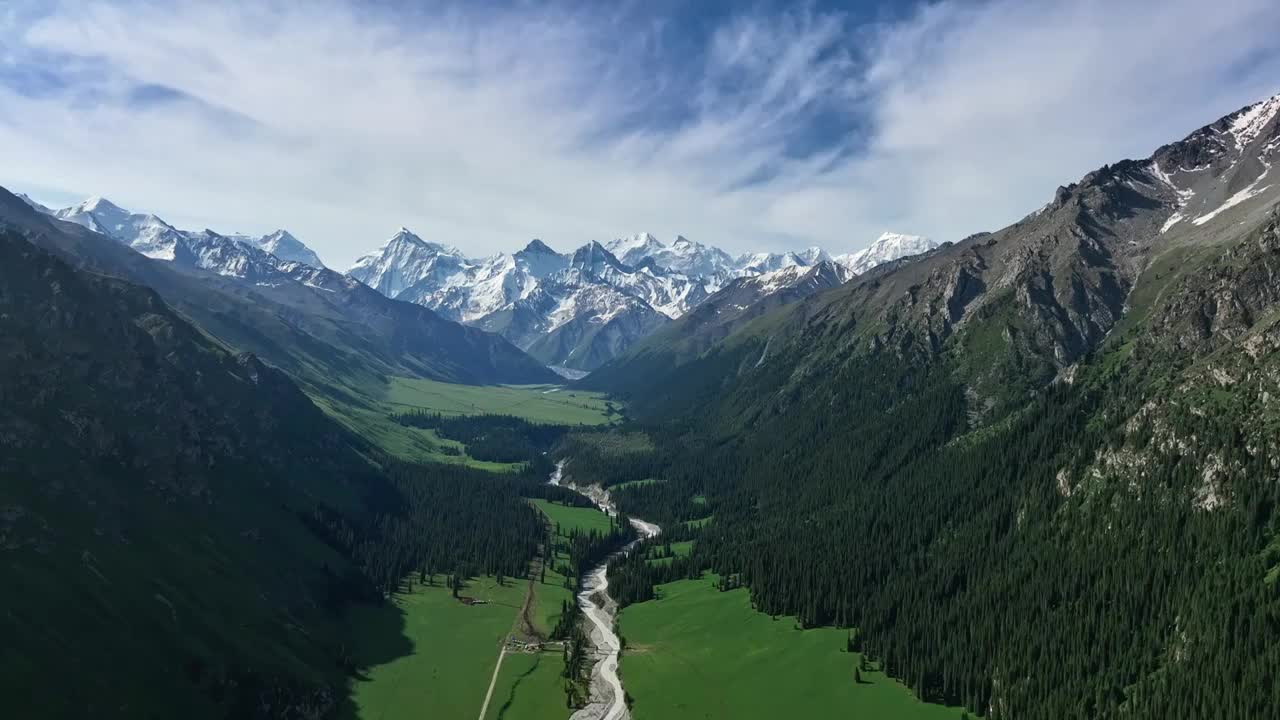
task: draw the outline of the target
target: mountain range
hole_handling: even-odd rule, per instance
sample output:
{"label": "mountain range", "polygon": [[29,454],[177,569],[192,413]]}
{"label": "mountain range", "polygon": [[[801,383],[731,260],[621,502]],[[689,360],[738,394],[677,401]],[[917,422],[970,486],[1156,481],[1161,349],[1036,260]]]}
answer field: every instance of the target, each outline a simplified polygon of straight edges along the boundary
{"label": "mountain range", "polygon": [[533,240],[520,251],[470,259],[453,246],[426,241],[403,227],[376,251],[358,259],[347,273],[388,296],[426,306],[448,318],[501,334],[540,361],[570,375],[590,371],[626,351],[640,339],[682,317],[739,278],[768,277],[761,282],[736,288],[740,303],[754,302],[742,296],[748,287],[757,289],[757,300],[804,275],[796,269],[825,265],[824,278],[852,277],[885,262],[930,250],[937,245],[924,237],[886,233],[864,251],[833,257],[818,247],[799,253],[748,253],[735,257],[716,247],[701,244],[679,236],[669,246],[648,233],[585,245],[571,253],[558,253],[541,240]]}
{"label": "mountain range", "polygon": [[[738,278],[769,276],[767,280],[735,289],[739,305],[754,302],[742,296],[745,288],[757,288],[756,300],[801,276],[795,269],[828,265],[823,277],[853,277],[883,263],[930,250],[937,245],[924,237],[885,232],[865,250],[833,257],[816,246],[803,252],[731,254],[678,236],[669,246],[647,233],[587,245],[563,255],[536,238],[519,251],[472,259],[451,245],[427,241],[403,227],[374,252],[359,258],[346,274],[390,298],[424,306],[444,318],[501,335],[540,362],[567,376],[578,377],[625,352],[637,341],[681,317]],[[284,229],[262,236],[181,230],[152,214],[129,211],[99,196],[70,207],[53,210],[21,194],[26,203],[43,214],[78,225],[111,238],[149,258],[167,261],[184,270],[201,270],[250,281],[262,287],[281,284],[279,271],[287,265],[294,274],[315,273],[333,279],[316,253]]]}
{"label": "mountain range", "polygon": [[[864,257],[879,266],[844,285],[839,292],[821,294],[768,315],[718,344],[690,342],[706,329],[707,318],[689,318],[671,333],[660,334],[596,372],[585,384],[626,394],[627,377],[649,376],[637,370],[663,352],[673,362],[662,373],[682,374],[708,350],[724,363],[729,346],[754,357],[739,368],[745,374],[777,353],[784,342],[805,346],[805,368],[819,361],[807,332],[820,326],[860,352],[967,358],[961,369],[975,413],[981,416],[1020,393],[1070,375],[1073,366],[1100,346],[1135,309],[1147,286],[1157,282],[1152,268],[1172,259],[1203,255],[1267,221],[1280,190],[1269,174],[1280,143],[1275,134],[1279,95],[1234,113],[1138,160],[1126,160],[1100,168],[1075,183],[1059,188],[1052,200],[1008,228],[936,247],[901,262],[880,262],[904,249],[925,249],[911,240],[884,238],[891,247],[871,246]],[[646,380],[644,402],[655,401],[651,390],[664,384]],[[975,351],[993,347],[1002,350],[978,360]],[[801,372],[793,377],[824,376],[829,369]],[[1167,269],[1156,273],[1161,286],[1172,276]],[[860,259],[848,258],[845,268],[863,267]],[[1017,390],[1008,385],[1010,376],[1020,378]]]}
{"label": "mountain range", "polygon": [[71,264],[152,287],[169,303],[228,346],[246,350],[294,376],[309,390],[350,403],[361,395],[377,394],[391,375],[470,383],[527,383],[551,381],[557,377],[501,337],[443,319],[423,306],[392,300],[349,277],[323,267],[281,258],[261,248],[273,244],[282,251],[297,250],[291,235],[282,231],[252,241],[211,231],[181,231],[156,216],[129,212],[99,198],[65,210],[49,210],[0,190],[0,226],[12,228]]}

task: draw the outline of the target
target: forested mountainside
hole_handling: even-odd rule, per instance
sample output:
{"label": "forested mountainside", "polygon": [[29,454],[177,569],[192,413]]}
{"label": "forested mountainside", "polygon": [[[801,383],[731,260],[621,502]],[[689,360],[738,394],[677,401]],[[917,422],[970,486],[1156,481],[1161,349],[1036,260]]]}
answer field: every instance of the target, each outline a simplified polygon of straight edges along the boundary
{"label": "forested mountainside", "polygon": [[544,483],[545,466],[502,478],[459,467],[405,465],[379,455],[320,412],[286,375],[246,353],[231,353],[170,309],[154,290],[72,267],[13,232],[0,233],[0,435],[5,449],[0,460],[0,635],[0,682],[12,717],[162,717],[309,718],[333,715],[345,705],[347,675],[354,670],[341,611],[352,602],[376,602],[409,571],[523,573],[536,550],[542,522],[518,493]]}
{"label": "forested mountainside", "polygon": [[54,219],[0,188],[0,226],[10,227],[74,265],[151,286],[169,303],[208,332],[232,347],[251,352],[323,392],[346,394],[346,386],[377,384],[387,375],[403,375],[467,383],[544,382],[557,377],[503,338],[441,318],[430,310],[414,304],[392,300],[350,278],[325,268],[281,260],[253,245],[207,231],[184,234],[169,228],[161,234],[174,246],[166,259],[147,258],[128,245],[82,226]]}
{"label": "forested mountainside", "polygon": [[1225,117],[1141,161],[1120,161],[1059,190],[1052,202],[1008,229],[975,237],[762,316],[632,396],[649,418],[683,414],[686,424],[653,426],[657,457],[636,473],[660,482],[615,493],[621,508],[660,523],[686,517],[692,500],[715,519],[702,533],[691,562],[749,586],[758,610],[856,628],[856,640],[925,698],[959,702],[988,717],[1268,717],[1280,703],[1280,533],[1280,235],[1279,189],[1267,177],[1280,144],[1279,97]]}

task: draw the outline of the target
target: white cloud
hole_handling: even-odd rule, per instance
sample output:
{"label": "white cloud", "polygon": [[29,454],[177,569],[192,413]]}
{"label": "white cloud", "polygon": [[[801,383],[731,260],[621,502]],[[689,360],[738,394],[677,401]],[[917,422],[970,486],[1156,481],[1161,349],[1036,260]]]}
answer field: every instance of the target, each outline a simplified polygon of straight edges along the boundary
{"label": "white cloud", "polygon": [[[1280,10],[1265,0],[1224,3],[1210,10],[1195,2],[1030,3],[1005,1],[982,5],[941,3],[897,23],[852,29],[845,17],[808,10],[779,16],[741,15],[717,28],[701,54],[666,58],[663,23],[639,24],[597,11],[572,12],[521,7],[479,15],[464,8],[405,17],[337,5],[63,4],[36,19],[18,12],[0,22],[0,70],[49,61],[77,80],[66,91],[33,93],[0,82],[0,182],[11,188],[104,194],[126,206],[153,211],[180,225],[248,232],[288,227],[340,267],[403,224],[477,254],[512,248],[537,235],[560,249],[643,229],[667,236],[680,233],[734,250],[821,244],[837,252],[863,246],[886,228],[952,239],[1005,224],[1048,200],[1054,188],[1105,162],[1147,152],[1230,110],[1279,89],[1274,34]],[[820,112],[859,130],[826,136],[821,150],[798,157],[790,152]],[[139,84],[174,88],[190,101],[141,104],[126,102]]]}

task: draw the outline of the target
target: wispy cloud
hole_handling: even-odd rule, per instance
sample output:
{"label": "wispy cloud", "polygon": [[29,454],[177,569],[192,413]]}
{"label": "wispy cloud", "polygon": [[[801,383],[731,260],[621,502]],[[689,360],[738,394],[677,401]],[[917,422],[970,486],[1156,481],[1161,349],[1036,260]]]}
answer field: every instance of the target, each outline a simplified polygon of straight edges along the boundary
{"label": "wispy cloud", "polygon": [[13,188],[103,194],[184,225],[253,232],[286,225],[339,267],[402,224],[475,253],[509,249],[537,235],[562,248],[643,229],[669,236],[678,232],[736,250],[819,244],[841,251],[862,246],[887,227],[950,239],[1005,224],[1045,201],[1056,187],[1105,162],[1143,153],[1259,96],[1280,90],[1280,61],[1272,28],[1280,26],[1280,9],[1265,0],[1241,0],[1208,10],[1193,2],[1028,3],[1007,0],[982,4],[940,2],[894,20],[871,22],[825,5],[745,11],[689,27],[636,7],[613,8],[451,5],[427,11],[341,4],[67,3],[10,7],[0,18],[0,182]]}

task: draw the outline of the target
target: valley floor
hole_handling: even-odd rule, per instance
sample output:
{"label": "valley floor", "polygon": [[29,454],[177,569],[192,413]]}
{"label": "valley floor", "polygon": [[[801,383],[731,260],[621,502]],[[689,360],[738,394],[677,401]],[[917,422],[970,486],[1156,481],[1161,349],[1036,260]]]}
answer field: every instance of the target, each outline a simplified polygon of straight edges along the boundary
{"label": "valley floor", "polygon": [[[501,587],[492,576],[472,578],[460,594],[486,602],[470,606],[453,598],[443,575],[436,575],[432,586],[415,585],[411,592],[397,595],[390,606],[360,608],[349,618],[357,641],[355,656],[366,670],[351,681],[353,707],[350,720],[396,720],[427,717],[445,720],[474,720],[479,715],[501,646],[515,627],[529,581],[522,579],[506,579]],[[561,678],[563,659],[558,647],[535,653],[507,651],[484,720],[536,720],[568,717]],[[560,598],[570,596],[561,576],[549,572],[546,585],[535,582],[536,600],[531,613],[536,629],[545,633],[558,619]],[[380,647],[368,638],[406,637],[410,646]],[[398,632],[386,632],[387,627],[400,627]]]}
{"label": "valley floor", "polygon": [[[355,659],[366,670],[353,681],[351,720],[396,720],[426,717],[443,720],[472,720],[478,717],[502,646],[510,634],[525,640],[530,635],[520,616],[527,592],[532,592],[528,616],[533,632],[545,638],[558,622],[562,601],[572,601],[573,592],[553,566],[568,562],[568,555],[559,547],[553,565],[531,583],[525,578],[507,578],[500,587],[493,576],[470,579],[460,595],[487,602],[470,606],[453,598],[444,575],[435,575],[431,586],[414,582],[411,591],[395,595],[390,605],[358,608],[349,618],[356,640]],[[506,651],[486,714],[481,720],[563,720],[569,716],[561,674],[565,663],[558,643],[540,652]],[[537,499],[533,503],[563,535],[572,529],[604,531],[610,526],[607,516],[592,508],[568,507]],[[388,648],[372,638],[399,638],[402,644]]]}
{"label": "valley floor", "polygon": [[719,592],[718,577],[709,574],[698,580],[685,580],[658,586],[659,599],[628,606],[619,615],[619,629],[626,645],[620,666],[635,720],[774,719],[784,717],[817,718],[866,718],[870,720],[955,720],[963,710],[921,702],[905,686],[875,670],[861,672],[861,683],[854,679],[861,656],[846,651],[847,630],[830,628],[799,630],[794,617],[773,618],[752,609],[746,589]]}
{"label": "valley floor", "polygon": [[[508,580],[500,587],[491,576],[471,580],[461,594],[487,601],[484,605],[467,605],[453,598],[443,575],[436,575],[433,586],[416,585],[410,592],[395,596],[390,606],[358,607],[350,619],[357,645],[354,649],[357,661],[367,669],[351,682],[355,716],[361,720],[397,720],[401,718],[476,718],[503,640],[510,631],[524,595],[526,580]],[[370,638],[397,637],[407,638],[410,647],[383,648],[365,641]],[[399,634],[382,631],[388,625],[401,627]]]}
{"label": "valley floor", "polygon": [[[747,590],[718,591],[716,575],[658,586],[659,599],[626,607],[618,619],[625,647],[620,668],[636,720],[701,720],[712,718],[842,717],[899,720],[955,720],[962,710],[920,702],[906,687],[875,669],[874,662],[854,680],[861,656],[845,651],[847,630],[828,628],[799,630],[794,617],[773,618],[751,609]],[[439,574],[430,587],[415,583],[412,591],[395,597],[391,606],[361,608],[350,617],[359,641],[354,653],[367,669],[352,682],[353,709],[349,720],[395,720],[424,717],[465,720],[477,719],[503,641],[514,629],[529,581],[510,578],[500,587],[493,577],[472,578],[461,594],[488,602],[469,606],[454,599]],[[557,645],[539,652],[506,652],[484,720],[565,720],[573,711],[565,706],[562,652]],[[561,576],[548,571],[546,583],[534,582],[535,600],[530,616],[538,630],[545,633],[557,621],[560,601],[572,597]],[[595,524],[594,510],[550,506],[563,522],[574,516],[584,524]],[[406,637],[410,647],[379,647],[368,638]]]}
{"label": "valley floor", "polygon": [[391,455],[413,461],[457,463],[495,472],[511,471],[519,467],[519,463],[501,463],[478,460],[469,456],[462,443],[440,437],[435,431],[401,425],[390,416],[400,413],[424,412],[452,416],[493,414],[514,416],[538,424],[599,425],[617,421],[618,409],[600,393],[567,389],[557,385],[501,385],[479,386],[454,384],[418,378],[390,377],[386,385],[370,384],[341,385],[341,393],[313,389],[311,399],[333,418]]}

